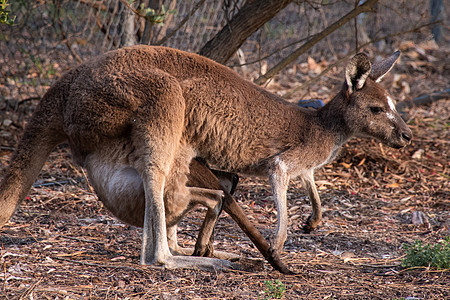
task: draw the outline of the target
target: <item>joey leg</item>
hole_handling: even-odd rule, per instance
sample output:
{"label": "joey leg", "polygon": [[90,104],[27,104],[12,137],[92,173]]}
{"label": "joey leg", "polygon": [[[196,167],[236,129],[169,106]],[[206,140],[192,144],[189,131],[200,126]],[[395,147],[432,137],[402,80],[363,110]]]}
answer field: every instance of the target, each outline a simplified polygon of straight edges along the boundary
{"label": "joey leg", "polygon": [[278,251],[274,251],[270,247],[270,245],[257,229],[249,220],[242,209],[237,203],[235,199],[230,195],[226,194],[224,199],[223,208],[233,219],[250,239],[268,262],[271,264],[273,268],[285,274],[294,274],[281,260]]}
{"label": "joey leg", "polygon": [[212,257],[214,251],[213,247],[214,235],[214,229],[219,217],[220,213],[222,209],[222,200],[225,193],[221,190],[213,190],[200,188],[190,187],[190,192],[195,202],[202,204],[208,208],[205,218],[199,233],[196,244],[194,249],[193,256],[201,256]]}

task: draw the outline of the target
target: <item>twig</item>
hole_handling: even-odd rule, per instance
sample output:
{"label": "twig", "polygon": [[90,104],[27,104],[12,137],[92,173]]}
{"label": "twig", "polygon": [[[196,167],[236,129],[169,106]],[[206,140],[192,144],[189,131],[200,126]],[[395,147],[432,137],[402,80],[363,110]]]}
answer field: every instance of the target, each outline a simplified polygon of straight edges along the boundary
{"label": "twig", "polygon": [[34,236],[36,235],[32,235],[34,234],[27,228],[25,228],[25,230],[35,241],[35,242],[39,243],[40,241]]}
{"label": "twig", "polygon": [[[331,53],[332,53],[334,58],[337,59],[338,57],[338,56],[331,40],[329,36],[327,39],[327,43]],[[323,7],[323,5],[322,4],[319,8],[319,11],[320,13],[325,26],[327,27],[329,26],[328,21],[325,14]]]}
{"label": "twig", "polygon": [[140,17],[145,18],[146,18],[146,16],[141,14],[138,10],[134,9],[128,2],[129,1],[123,0],[118,0],[127,7],[135,14]]}
{"label": "twig", "polygon": [[96,195],[94,190],[89,181],[88,178],[84,169],[81,169],[83,176],[84,177],[87,184],[91,193],[95,195]]}
{"label": "twig", "polygon": [[[334,63],[330,65],[325,69],[318,75],[300,86],[296,87],[283,95],[283,98],[289,98],[293,94],[298,91],[306,88],[311,85],[315,83],[323,76],[327,73],[333,68],[340,64],[361,49],[369,45],[373,44],[377,42],[385,39],[394,37],[409,33],[416,32],[426,27],[432,26],[436,24],[433,22],[418,26],[408,30],[403,31],[385,35],[376,39],[371,40],[361,45],[354,51],[346,55],[338,60]],[[405,104],[408,108],[408,104]],[[396,109],[399,109],[398,105]],[[448,89],[446,91],[448,94]],[[443,98],[438,98],[441,99]]]}
{"label": "twig", "polygon": [[66,239],[73,240],[81,242],[94,243],[101,243],[100,241],[90,240],[74,237],[68,236],[67,236],[60,236]]}
{"label": "twig", "polygon": [[[190,18],[198,9],[200,7],[204,4],[205,0],[200,0],[200,1],[196,3],[190,13],[179,23],[175,29],[170,32],[164,37],[160,40],[155,43],[155,45],[161,45],[165,42],[171,37],[179,30],[184,26],[184,25]],[[122,1],[124,0],[120,0]]]}
{"label": "twig", "polygon": [[380,265],[364,264],[354,264],[357,266],[361,266],[375,268],[388,268],[399,267],[400,265],[400,264],[384,265]]}
{"label": "twig", "polygon": [[4,146],[0,146],[0,150],[4,150],[13,151],[16,149],[14,147]]}
{"label": "twig", "polygon": [[73,260],[60,257],[55,256],[51,258],[64,261],[79,264],[83,265],[96,267],[111,268],[124,267],[122,266],[113,265],[109,265],[93,263],[82,261]]}
{"label": "twig", "polygon": [[80,63],[83,61],[79,55],[74,51],[71,44],[68,39],[63,27],[61,18],[60,17],[60,13],[61,5],[59,2],[56,7],[56,8],[54,20],[55,21],[57,22],[53,22],[57,24],[60,30],[60,34],[62,38],[62,39],[70,52],[76,60]]}
{"label": "twig", "polygon": [[33,101],[35,100],[39,100],[42,98],[40,97],[30,97],[25,99],[24,99],[18,102],[17,105],[18,106],[27,102]]}
{"label": "twig", "polygon": [[[144,273],[148,273],[148,271],[143,268],[137,268],[125,265],[115,265],[101,264],[88,262],[75,260],[60,257],[54,256],[51,258],[54,259],[69,262],[88,266],[95,267],[107,268],[118,269],[126,269],[134,271],[138,271]],[[150,266],[146,266],[146,267],[154,269],[163,269],[163,267]]]}
{"label": "twig", "polygon": [[75,185],[77,185],[77,182],[74,180],[70,178],[67,180],[53,181],[49,182],[33,184],[34,189],[35,188],[51,186],[55,186],[56,185],[60,186],[68,184]]}
{"label": "twig", "polygon": [[[33,283],[30,287],[25,290],[19,298],[19,300],[25,299],[27,297],[31,294],[36,287],[43,279],[43,277],[40,277],[37,281]],[[30,299],[32,299],[31,297]]]}
{"label": "twig", "polygon": [[[358,32],[357,19],[355,16],[354,21],[355,37],[355,52],[359,51],[358,50]],[[357,8],[359,0],[355,0],[355,9]]]}
{"label": "twig", "polygon": [[354,52],[350,53],[338,60],[334,63],[330,65],[325,69],[317,76],[310,80],[286,93],[281,97],[286,98],[287,98],[291,97],[294,93],[300,90],[302,90],[311,85],[317,82],[323,76],[327,73],[333,68],[337,66],[342,62],[355,53],[352,53]]}
{"label": "twig", "polygon": [[[278,54],[283,50],[302,42],[310,38],[314,37],[314,35],[310,36],[309,36],[296,41],[288,44],[282,47],[277,49],[263,57],[259,57],[258,59],[248,62],[242,64],[238,64],[230,65],[231,68],[235,67],[239,67],[249,65],[256,63],[258,63],[276,54]],[[262,49],[260,48],[262,47],[258,47],[258,50]]]}
{"label": "twig", "polygon": [[[414,266],[416,267],[412,267],[404,269],[399,271],[398,273],[401,273],[413,270],[420,269],[425,269],[425,271],[430,271],[430,268],[426,266]],[[447,270],[442,270],[445,271]]]}

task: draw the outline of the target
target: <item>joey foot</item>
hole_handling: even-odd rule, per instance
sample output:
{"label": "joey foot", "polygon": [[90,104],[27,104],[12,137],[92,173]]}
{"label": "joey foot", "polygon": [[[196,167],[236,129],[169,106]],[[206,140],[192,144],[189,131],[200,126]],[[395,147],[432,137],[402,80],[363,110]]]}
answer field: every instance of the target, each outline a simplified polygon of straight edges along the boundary
{"label": "joey foot", "polygon": [[212,244],[211,244],[207,245],[207,247],[205,253],[204,252],[203,257],[214,257],[214,248]]}
{"label": "joey foot", "polygon": [[305,224],[303,227],[303,231],[306,233],[310,233],[317,228],[318,225],[320,221],[320,218],[315,220],[314,221],[313,215],[310,215],[307,219]]}
{"label": "joey foot", "polygon": [[267,256],[266,258],[267,260],[273,268],[284,274],[289,275],[293,275],[298,274],[292,271],[281,261],[280,256],[280,252],[276,249],[270,247],[267,252]]}
{"label": "joey foot", "polygon": [[212,244],[208,244],[204,249],[197,249],[197,247],[195,248],[193,254],[192,252],[192,256],[203,257],[214,257],[214,248]]}

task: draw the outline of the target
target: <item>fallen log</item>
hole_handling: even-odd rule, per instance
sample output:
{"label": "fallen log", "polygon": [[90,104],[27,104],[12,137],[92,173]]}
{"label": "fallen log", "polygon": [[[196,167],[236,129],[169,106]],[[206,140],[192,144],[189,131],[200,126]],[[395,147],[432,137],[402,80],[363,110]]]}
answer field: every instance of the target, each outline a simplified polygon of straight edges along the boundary
{"label": "fallen log", "polygon": [[410,108],[417,106],[426,105],[438,100],[448,98],[450,98],[450,88],[448,88],[442,91],[438,91],[423,95],[417,97],[410,101],[404,101],[397,104],[396,107],[398,111],[403,112],[405,109]]}

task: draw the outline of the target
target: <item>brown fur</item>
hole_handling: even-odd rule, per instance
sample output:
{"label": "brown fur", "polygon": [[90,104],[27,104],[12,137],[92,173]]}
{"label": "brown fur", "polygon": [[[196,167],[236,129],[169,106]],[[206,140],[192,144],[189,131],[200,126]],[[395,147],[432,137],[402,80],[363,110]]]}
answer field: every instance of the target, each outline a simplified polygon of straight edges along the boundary
{"label": "brown fur", "polygon": [[[161,264],[169,267],[196,266],[207,262],[172,256],[168,249],[163,197],[164,187],[177,159],[187,166],[193,156],[199,156],[216,167],[224,170],[269,177],[278,211],[278,224],[273,246],[274,251],[281,249],[287,234],[287,213],[286,192],[290,178],[300,177],[308,191],[313,207],[313,212],[307,224],[306,230],[315,229],[321,217],[320,201],[314,182],[313,174],[315,169],[324,165],[334,158],[340,146],[353,136],[364,135],[377,138],[392,147],[403,147],[411,138],[411,131],[388,102],[387,92],[374,81],[378,79],[370,76],[371,65],[366,55],[358,54],[347,65],[344,88],[324,107],[316,112],[308,112],[245,80],[229,69],[201,56],[163,47],[135,46],[110,52],[89,61],[68,72],[47,92],[31,122],[35,128],[26,133],[1,186],[0,208],[5,208],[0,216],[0,224],[7,221],[18,203],[26,194],[44,161],[43,155],[50,151],[44,142],[35,141],[39,130],[48,136],[55,135],[56,139],[68,139],[76,161],[88,169],[98,165],[108,166],[115,175],[125,168],[133,169],[134,174],[130,177],[122,176],[121,187],[125,189],[136,182],[136,175],[142,180],[145,197],[144,235],[141,262],[145,264]],[[396,58],[386,67],[376,67],[378,77],[390,70]],[[98,190],[108,186],[108,182],[101,183],[101,176],[90,176],[98,178]],[[36,154],[28,152],[40,145],[45,146]],[[49,115],[53,116],[53,123],[42,119]]]}

